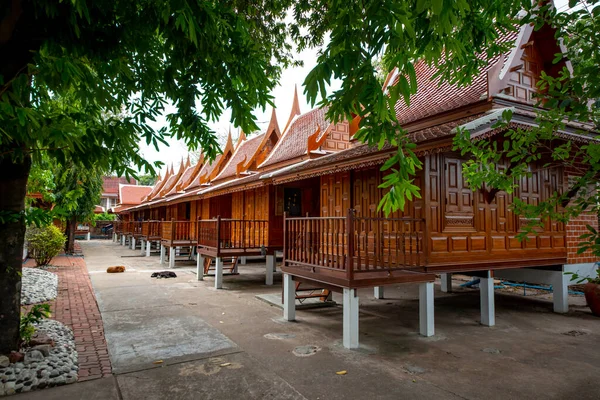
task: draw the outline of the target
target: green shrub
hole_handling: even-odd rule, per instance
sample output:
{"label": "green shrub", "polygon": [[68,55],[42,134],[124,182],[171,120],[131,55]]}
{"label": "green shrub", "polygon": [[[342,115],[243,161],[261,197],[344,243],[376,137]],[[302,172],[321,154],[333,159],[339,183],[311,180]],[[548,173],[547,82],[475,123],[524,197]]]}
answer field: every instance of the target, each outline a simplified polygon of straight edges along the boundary
{"label": "green shrub", "polygon": [[94,221],[114,221],[116,218],[116,214],[110,214],[106,212],[98,214],[96,214],[94,216]]}
{"label": "green shrub", "polygon": [[51,316],[51,312],[50,305],[45,303],[35,305],[31,308],[29,312],[21,315],[20,324],[20,334],[21,342],[26,345],[29,343],[35,331],[33,324],[42,321],[42,320]]}
{"label": "green shrub", "polygon": [[35,261],[37,266],[43,266],[49,264],[51,260],[63,250],[65,244],[66,238],[60,230],[60,229],[53,225],[50,225],[42,227],[31,227],[27,230],[26,237],[28,244],[28,250],[30,255]]}

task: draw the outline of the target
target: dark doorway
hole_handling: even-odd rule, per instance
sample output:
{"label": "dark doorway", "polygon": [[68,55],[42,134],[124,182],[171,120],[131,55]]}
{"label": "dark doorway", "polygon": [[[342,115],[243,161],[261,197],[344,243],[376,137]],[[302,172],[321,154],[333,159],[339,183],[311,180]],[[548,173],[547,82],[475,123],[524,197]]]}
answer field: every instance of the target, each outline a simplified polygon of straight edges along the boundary
{"label": "dark doorway", "polygon": [[290,217],[298,217],[302,215],[302,202],[301,189],[297,188],[284,188],[284,209]]}

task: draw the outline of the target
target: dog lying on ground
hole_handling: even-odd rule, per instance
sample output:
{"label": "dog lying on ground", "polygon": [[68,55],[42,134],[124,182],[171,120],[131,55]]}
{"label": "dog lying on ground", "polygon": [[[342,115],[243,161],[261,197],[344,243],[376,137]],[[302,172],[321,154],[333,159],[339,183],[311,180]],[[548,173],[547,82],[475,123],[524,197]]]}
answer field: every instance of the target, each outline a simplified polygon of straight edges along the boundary
{"label": "dog lying on ground", "polygon": [[160,279],[163,278],[176,278],[177,276],[174,272],[170,271],[160,271],[162,272],[158,272],[152,273],[151,277]]}
{"label": "dog lying on ground", "polygon": [[106,272],[109,273],[120,273],[125,272],[125,267],[123,266],[110,266],[112,267],[108,267]]}

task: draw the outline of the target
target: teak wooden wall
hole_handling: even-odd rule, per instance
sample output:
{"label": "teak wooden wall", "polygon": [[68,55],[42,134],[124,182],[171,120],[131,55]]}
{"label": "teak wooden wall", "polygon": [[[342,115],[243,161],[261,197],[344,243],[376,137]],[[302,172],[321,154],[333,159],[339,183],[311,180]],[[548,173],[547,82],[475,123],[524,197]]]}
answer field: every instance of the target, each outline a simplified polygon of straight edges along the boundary
{"label": "teak wooden wall", "polygon": [[[404,212],[393,213],[389,218],[407,217],[422,218],[426,222],[418,227],[423,232],[427,266],[481,263],[490,260],[513,260],[517,263],[524,260],[557,260],[566,256],[565,226],[561,223],[547,219],[543,221],[544,227],[526,241],[518,241],[517,235],[528,222],[511,211],[510,207],[515,196],[529,204],[536,204],[562,188],[564,176],[561,169],[544,169],[539,166],[531,166],[531,176],[523,179],[515,193],[498,192],[489,203],[484,191],[473,192],[464,181],[462,174],[462,160],[458,154],[445,153],[423,156],[424,168],[415,179],[415,184],[421,188],[421,198],[407,203]],[[378,187],[382,181],[382,173],[376,168],[343,172],[327,175],[320,177],[321,216],[345,216],[348,209],[353,208],[357,217],[384,217],[376,208],[385,192]],[[360,227],[368,235],[376,235],[371,224]],[[394,231],[391,223],[386,232]]]}

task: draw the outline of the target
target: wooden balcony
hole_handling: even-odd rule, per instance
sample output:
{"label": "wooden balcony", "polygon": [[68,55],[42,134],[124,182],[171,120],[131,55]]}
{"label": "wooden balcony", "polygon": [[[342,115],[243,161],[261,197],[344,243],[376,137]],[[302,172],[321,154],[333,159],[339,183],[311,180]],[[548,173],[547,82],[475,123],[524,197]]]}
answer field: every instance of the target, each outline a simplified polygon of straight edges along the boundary
{"label": "wooden balcony", "polygon": [[425,257],[423,246],[423,238],[424,220],[413,218],[366,218],[354,216],[353,210],[349,210],[347,217],[315,217],[293,218],[284,217],[284,261],[282,271],[294,275],[296,280],[304,280],[339,287],[353,288],[378,286],[391,283],[426,282],[434,280],[435,274],[424,273]]}
{"label": "wooden balcony", "polygon": [[120,234],[123,232],[123,222],[121,221],[114,221],[113,224],[113,229],[115,233]]}
{"label": "wooden balcony", "polygon": [[142,229],[141,238],[145,240],[156,241],[161,239],[161,221],[142,221]]}
{"label": "wooden balcony", "polygon": [[143,222],[141,221],[134,221],[132,222],[131,223],[131,232],[133,237],[137,239],[142,237],[142,230]]}
{"label": "wooden balcony", "polygon": [[164,221],[160,223],[161,231],[161,236],[160,234],[161,243],[168,247],[179,246],[195,246],[197,243],[197,225],[198,221],[177,221],[174,220],[170,221]]}
{"label": "wooden balcony", "polygon": [[123,221],[122,224],[122,233],[127,236],[132,234],[133,230],[133,226],[132,222],[128,221]]}
{"label": "wooden balcony", "polygon": [[210,257],[261,255],[274,254],[274,251],[282,249],[282,240],[274,237],[276,230],[269,228],[269,221],[265,220],[253,220],[225,219],[218,217],[215,219],[198,221],[198,253]]}

